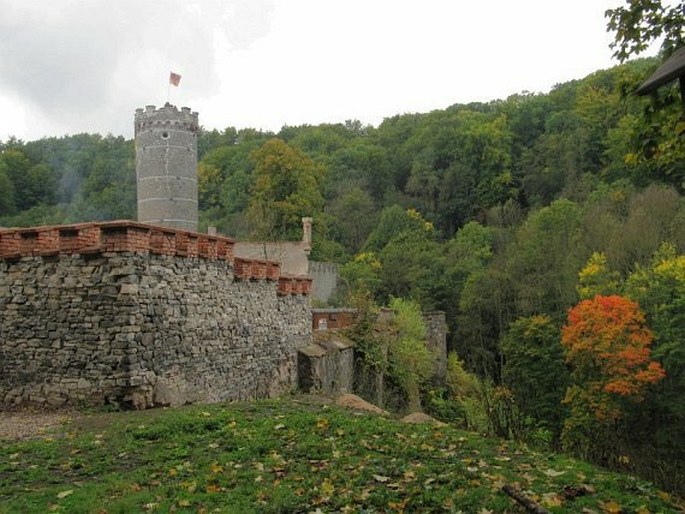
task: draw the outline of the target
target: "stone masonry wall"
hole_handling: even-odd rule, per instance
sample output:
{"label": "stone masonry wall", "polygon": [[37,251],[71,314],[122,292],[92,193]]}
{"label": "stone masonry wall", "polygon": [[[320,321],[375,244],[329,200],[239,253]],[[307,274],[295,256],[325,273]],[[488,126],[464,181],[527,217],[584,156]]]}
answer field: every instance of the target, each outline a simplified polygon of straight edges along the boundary
{"label": "stone masonry wall", "polygon": [[310,343],[311,327],[308,295],[312,282],[304,278],[283,277],[275,263],[232,258],[232,240],[128,222],[0,231],[0,405],[128,404],[137,408],[202,401],[218,401],[272,396],[296,387],[297,349]]}

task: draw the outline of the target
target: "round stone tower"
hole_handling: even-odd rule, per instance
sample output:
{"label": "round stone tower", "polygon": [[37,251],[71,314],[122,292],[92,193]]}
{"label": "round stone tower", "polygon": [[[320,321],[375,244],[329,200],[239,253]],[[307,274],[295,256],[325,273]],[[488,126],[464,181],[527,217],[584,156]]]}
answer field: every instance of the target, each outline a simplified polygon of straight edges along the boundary
{"label": "round stone tower", "polygon": [[135,110],[135,133],[138,221],[168,226],[197,232],[198,216],[197,142],[198,114],[183,106],[180,111],[176,107],[168,103],[158,109],[151,105]]}

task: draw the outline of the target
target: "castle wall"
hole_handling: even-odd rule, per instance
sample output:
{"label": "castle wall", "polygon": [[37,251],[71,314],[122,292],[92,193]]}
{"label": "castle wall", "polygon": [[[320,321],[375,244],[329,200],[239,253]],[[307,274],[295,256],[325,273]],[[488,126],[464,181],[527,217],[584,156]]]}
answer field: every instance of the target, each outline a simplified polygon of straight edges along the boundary
{"label": "castle wall", "polygon": [[0,404],[129,404],[136,407],[270,397],[297,386],[297,349],[309,344],[311,336],[309,296],[311,280],[282,277],[276,263],[233,258],[231,240],[127,222],[0,231]]}

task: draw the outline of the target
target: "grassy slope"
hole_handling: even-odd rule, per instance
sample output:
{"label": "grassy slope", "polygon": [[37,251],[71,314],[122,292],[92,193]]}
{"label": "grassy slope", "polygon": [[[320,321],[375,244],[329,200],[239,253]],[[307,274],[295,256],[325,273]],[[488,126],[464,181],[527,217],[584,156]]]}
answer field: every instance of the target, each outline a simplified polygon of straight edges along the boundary
{"label": "grassy slope", "polygon": [[67,427],[67,433],[46,440],[14,443],[5,441],[0,447],[0,512],[70,512],[123,513],[153,511],[162,512],[348,512],[525,512],[500,490],[504,483],[515,484],[552,512],[679,512],[683,505],[647,483],[627,476],[601,471],[591,465],[554,454],[540,454],[510,442],[486,438],[449,427],[404,424],[393,420],[343,410],[308,397],[297,397],[278,400],[136,412],[90,415]]}

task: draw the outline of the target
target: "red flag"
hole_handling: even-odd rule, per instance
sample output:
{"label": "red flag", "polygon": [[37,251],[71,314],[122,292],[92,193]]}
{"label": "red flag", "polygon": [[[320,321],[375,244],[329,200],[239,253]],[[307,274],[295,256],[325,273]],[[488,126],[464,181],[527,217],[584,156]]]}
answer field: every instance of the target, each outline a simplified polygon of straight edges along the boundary
{"label": "red flag", "polygon": [[173,72],[170,72],[169,81],[170,84],[174,86],[179,86],[180,81],[182,76]]}

